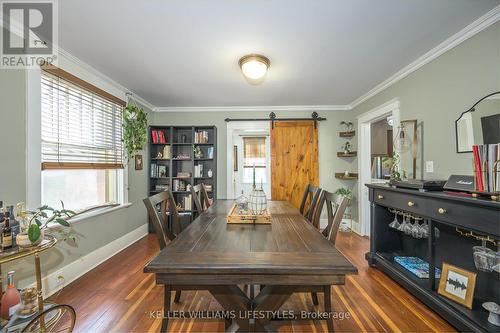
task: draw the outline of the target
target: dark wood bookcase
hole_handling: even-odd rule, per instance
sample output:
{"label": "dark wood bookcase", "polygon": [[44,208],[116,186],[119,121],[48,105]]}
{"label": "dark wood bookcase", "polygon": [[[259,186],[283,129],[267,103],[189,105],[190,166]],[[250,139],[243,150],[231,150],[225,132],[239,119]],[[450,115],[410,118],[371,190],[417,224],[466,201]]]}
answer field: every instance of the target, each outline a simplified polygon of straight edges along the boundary
{"label": "dark wood bookcase", "polygon": [[[183,204],[184,197],[189,197],[190,193],[186,188],[175,188],[176,182],[182,182],[187,186],[188,184],[192,186],[203,183],[212,187],[208,194],[211,199],[217,199],[217,130],[215,126],[159,126],[155,125],[148,128],[149,142],[148,185],[149,195],[153,195],[162,191],[164,186],[168,186],[174,195],[177,204]],[[182,214],[185,218],[183,222],[191,222],[197,213],[193,202],[191,199],[191,209],[186,209],[182,206]],[[154,130],[157,134],[162,132],[166,143],[154,142],[153,137]],[[203,154],[202,158],[196,158],[193,149],[199,146]],[[203,171],[201,175],[195,175],[195,167],[199,165],[203,165]],[[206,135],[204,140],[197,140],[197,133],[205,132]],[[167,154],[170,150],[170,156],[163,156]],[[211,149],[213,154],[208,154]],[[209,170],[211,170],[211,176],[209,176]]]}

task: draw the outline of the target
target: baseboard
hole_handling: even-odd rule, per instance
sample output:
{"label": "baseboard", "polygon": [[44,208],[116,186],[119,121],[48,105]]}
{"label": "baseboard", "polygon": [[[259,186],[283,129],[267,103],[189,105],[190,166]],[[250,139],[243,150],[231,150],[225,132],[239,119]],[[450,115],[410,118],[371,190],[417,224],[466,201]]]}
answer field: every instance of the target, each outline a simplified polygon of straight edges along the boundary
{"label": "baseboard", "polygon": [[[50,274],[42,278],[42,281],[44,297],[48,297],[55,293],[97,266],[134,243],[148,234],[148,225],[145,224],[123,236],[88,254]],[[35,287],[35,283],[34,283],[27,287]]]}
{"label": "baseboard", "polygon": [[[357,233],[358,233],[356,228],[356,230],[353,229],[359,225],[359,223],[358,222],[352,219],[345,219],[345,218],[341,221],[344,222],[350,223],[351,227],[351,229]],[[328,223],[328,219],[326,218],[321,218],[320,221],[320,229],[322,230],[327,227]]]}

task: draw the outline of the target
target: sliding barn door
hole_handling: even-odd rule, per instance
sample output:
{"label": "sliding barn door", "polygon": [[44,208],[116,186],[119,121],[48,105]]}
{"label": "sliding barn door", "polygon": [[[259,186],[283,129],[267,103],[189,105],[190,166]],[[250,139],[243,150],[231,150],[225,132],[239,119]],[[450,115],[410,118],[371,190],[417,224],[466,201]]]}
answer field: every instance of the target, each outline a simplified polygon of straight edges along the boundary
{"label": "sliding barn door", "polygon": [[308,183],[318,186],[319,180],[318,149],[318,137],[317,130],[313,121],[279,121],[274,123],[274,129],[271,125],[271,172],[272,200],[286,200],[299,209],[303,193]]}

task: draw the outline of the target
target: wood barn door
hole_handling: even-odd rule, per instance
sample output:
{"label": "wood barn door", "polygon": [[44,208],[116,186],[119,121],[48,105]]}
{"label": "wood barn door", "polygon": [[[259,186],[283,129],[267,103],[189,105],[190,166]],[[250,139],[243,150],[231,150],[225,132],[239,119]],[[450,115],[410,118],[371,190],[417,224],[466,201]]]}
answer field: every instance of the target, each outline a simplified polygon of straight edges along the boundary
{"label": "wood barn door", "polygon": [[274,123],[274,129],[271,125],[271,174],[272,200],[286,200],[299,209],[303,193],[308,183],[318,186],[319,182],[318,149],[318,136],[314,121],[279,121]]}

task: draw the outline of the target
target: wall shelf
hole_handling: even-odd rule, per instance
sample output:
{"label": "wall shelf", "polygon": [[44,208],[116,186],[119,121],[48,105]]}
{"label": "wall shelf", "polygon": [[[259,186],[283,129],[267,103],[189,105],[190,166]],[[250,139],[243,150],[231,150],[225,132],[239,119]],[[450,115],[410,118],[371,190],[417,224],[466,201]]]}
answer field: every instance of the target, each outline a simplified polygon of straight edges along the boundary
{"label": "wall shelf", "polygon": [[347,138],[354,137],[355,135],[355,131],[347,131],[342,132],[339,132],[339,136],[342,137]]}
{"label": "wall shelf", "polygon": [[344,175],[346,174],[342,172],[340,173],[335,173],[335,178],[343,180],[357,180],[358,178],[358,173],[349,173],[348,175]]}
{"label": "wall shelf", "polygon": [[337,152],[337,156],[340,157],[356,157],[357,155],[357,151],[353,151],[348,153],[341,152]]}

